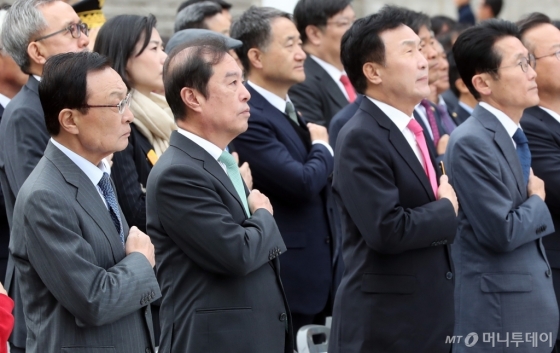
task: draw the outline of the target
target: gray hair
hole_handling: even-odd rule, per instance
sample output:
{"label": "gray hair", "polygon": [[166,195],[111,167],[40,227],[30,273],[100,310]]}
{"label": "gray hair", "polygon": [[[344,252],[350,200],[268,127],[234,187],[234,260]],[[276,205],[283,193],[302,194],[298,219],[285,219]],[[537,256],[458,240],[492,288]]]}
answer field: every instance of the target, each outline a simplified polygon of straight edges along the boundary
{"label": "gray hair", "polygon": [[32,37],[48,26],[42,13],[38,8],[43,5],[61,0],[16,0],[9,10],[2,25],[2,31],[1,35],[5,50],[11,56],[22,71],[29,74],[30,59],[27,50],[28,46],[31,41]]}
{"label": "gray hair", "polygon": [[205,2],[196,3],[188,6],[181,10],[177,15],[175,21],[174,31],[177,32],[184,29],[197,28],[208,29],[204,22],[206,18],[210,17],[222,12],[222,9],[220,5],[211,1],[203,1]]}

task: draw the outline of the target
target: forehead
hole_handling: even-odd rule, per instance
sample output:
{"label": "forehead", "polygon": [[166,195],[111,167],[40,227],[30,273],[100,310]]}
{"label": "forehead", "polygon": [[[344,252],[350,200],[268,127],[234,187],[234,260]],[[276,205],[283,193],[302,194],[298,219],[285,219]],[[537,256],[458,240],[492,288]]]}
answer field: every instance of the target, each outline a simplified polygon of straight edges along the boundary
{"label": "forehead", "polygon": [[235,73],[239,79],[242,75],[241,70],[235,61],[232,56],[226,53],[222,59],[219,63],[213,66],[213,74],[210,78],[209,83],[212,82],[216,83],[219,82],[223,82],[229,74]]}
{"label": "forehead", "polygon": [[88,95],[92,100],[96,98],[103,98],[115,95],[124,97],[126,93],[127,89],[121,77],[114,69],[108,67],[101,70],[89,72],[87,76],[87,87]]}
{"label": "forehead", "polygon": [[270,22],[271,28],[271,37],[276,39],[280,39],[296,35],[299,39],[299,33],[294,23],[290,20],[284,17],[279,17],[274,19]]}
{"label": "forehead", "polygon": [[71,6],[66,3],[62,1],[53,1],[55,2],[44,4],[37,8],[40,10],[43,15],[47,23],[50,27],[63,25],[71,23],[76,23],[80,21],[79,17]]}
{"label": "forehead", "polygon": [[528,55],[528,50],[524,46],[520,40],[515,37],[511,36],[507,36],[500,39],[494,43],[493,48],[495,50],[501,55],[503,62],[516,59],[519,55],[526,56]]}
{"label": "forehead", "polygon": [[551,24],[542,24],[530,29],[525,33],[524,38],[528,39],[532,44],[539,46],[551,46],[560,44],[560,30]]}
{"label": "forehead", "polygon": [[420,39],[418,35],[409,27],[405,25],[398,26],[399,27],[381,32],[380,37],[384,44],[387,53],[393,50],[396,50],[404,44],[402,43],[419,43]]}
{"label": "forehead", "polygon": [[424,25],[420,27],[418,31],[418,36],[419,36],[421,40],[429,40],[431,37],[431,32],[429,28],[426,26]]}
{"label": "forehead", "polygon": [[355,12],[351,6],[349,4],[346,8],[339,12],[333,15],[331,18],[332,19],[340,17],[353,18],[355,17]]}

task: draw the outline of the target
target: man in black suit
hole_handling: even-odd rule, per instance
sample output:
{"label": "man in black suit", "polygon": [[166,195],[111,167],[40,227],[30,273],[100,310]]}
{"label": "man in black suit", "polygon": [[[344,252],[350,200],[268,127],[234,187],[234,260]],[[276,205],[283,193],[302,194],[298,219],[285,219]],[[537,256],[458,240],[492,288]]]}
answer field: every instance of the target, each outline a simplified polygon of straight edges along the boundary
{"label": "man in black suit", "polygon": [[183,45],[172,52],[164,66],[164,81],[167,100],[174,114],[179,129],[172,133],[169,147],[160,158],[149,175],[147,189],[147,228],[156,248],[157,274],[163,295],[160,311],[161,335],[159,351],[163,353],[176,352],[194,353],[207,352],[292,353],[291,321],[282,287],[278,257],[286,248],[272,214],[273,210],[268,198],[255,189],[248,196],[235,159],[224,149],[235,137],[246,130],[249,116],[249,93],[243,85],[242,71],[228,53],[224,42],[216,39],[206,39],[199,44],[187,48]]}
{"label": "man in black suit", "polygon": [[251,7],[232,25],[232,36],[242,41],[244,45],[236,51],[244,67],[247,80],[246,86],[252,96],[249,104],[251,111],[248,130],[236,138],[234,143],[243,161],[247,161],[251,167],[255,187],[268,195],[275,211],[275,218],[289,252],[281,258],[282,278],[292,315],[295,333],[302,326],[314,323],[324,325],[326,316],[330,316],[333,293],[333,266],[331,246],[336,247],[335,228],[331,221],[327,205],[331,200],[330,179],[334,163],[333,152],[328,143],[328,135],[325,127],[312,123],[305,123],[296,113],[300,106],[294,106],[288,95],[288,90],[292,85],[305,79],[303,65],[306,55],[301,47],[300,36],[289,14],[272,8],[260,7]]}
{"label": "man in black suit", "polygon": [[294,10],[294,19],[303,43],[303,48],[307,55],[304,65],[306,80],[291,87],[289,93],[292,100],[306,122],[311,122],[328,127],[333,116],[350,102],[354,101],[356,97],[355,91],[348,79],[340,60],[340,43],[342,36],[355,20],[355,14],[350,4],[352,0],[299,0]]}
{"label": "man in black suit", "polygon": [[[2,36],[4,47],[24,73],[29,75],[28,81],[18,94],[13,98],[3,115],[0,125],[0,179],[9,223],[11,223],[16,196],[22,185],[43,155],[49,138],[38,93],[38,87],[44,64],[51,55],[67,52],[76,52],[86,50],[89,43],[87,26],[81,25],[80,19],[71,6],[62,1],[57,0],[47,3],[40,3],[35,0],[17,0],[11,7],[5,19]],[[15,319],[15,327],[10,339],[12,353],[23,351],[27,334],[23,314],[17,281],[14,280],[14,263],[9,259],[6,275],[6,289],[15,303],[14,315]],[[29,12],[36,15],[29,17]]]}
{"label": "man in black suit", "polygon": [[[552,270],[553,283],[557,300],[560,306],[560,100],[559,96],[560,92],[560,31],[552,24],[549,17],[541,13],[532,13],[517,23],[521,33],[523,43],[531,53],[536,57],[537,63],[535,70],[537,74],[536,80],[540,101],[539,105],[525,110],[520,123],[528,139],[532,160],[533,173],[545,182],[546,197],[545,201],[552,216],[555,232],[543,238],[546,254]],[[560,349],[560,343],[557,338],[556,349]]]}
{"label": "man in black suit", "polygon": [[342,61],[355,88],[365,96],[357,113],[341,130],[336,150],[333,187],[337,202],[341,206],[344,235],[343,253],[346,269],[335,300],[329,353],[412,352],[448,353],[451,347],[445,343],[445,337],[453,334],[454,318],[454,287],[452,267],[448,246],[455,238],[458,205],[454,190],[443,175],[438,188],[437,179],[421,128],[412,116],[415,105],[431,91],[428,85],[428,64],[421,52],[421,40],[406,23],[406,12],[399,8],[388,5],[373,15],[358,20],[342,39]]}

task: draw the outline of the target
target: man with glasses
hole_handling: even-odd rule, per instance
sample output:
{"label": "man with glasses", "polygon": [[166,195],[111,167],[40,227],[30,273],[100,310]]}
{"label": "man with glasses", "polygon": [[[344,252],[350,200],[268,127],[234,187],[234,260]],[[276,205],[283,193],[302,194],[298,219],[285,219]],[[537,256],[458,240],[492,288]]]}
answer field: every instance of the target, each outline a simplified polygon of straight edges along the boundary
{"label": "man with glasses", "polygon": [[342,36],[350,27],[355,19],[355,14],[350,4],[352,0],[299,0],[294,10],[294,19],[303,43],[303,49],[307,54],[307,58],[304,63],[305,81],[295,85],[289,91],[290,98],[301,114],[304,121],[319,124],[328,127],[333,116],[350,102],[356,100],[356,93],[345,72],[340,57],[340,49]]}
{"label": "man with glasses", "polygon": [[[522,40],[527,49],[536,57],[537,63],[536,67],[538,91],[540,100],[539,105],[526,109],[521,120],[521,124],[529,142],[532,159],[532,166],[535,174],[545,181],[546,203],[552,216],[555,232],[544,238],[543,243],[546,249],[546,253],[552,269],[552,275],[557,301],[560,297],[560,31],[551,22],[550,18],[542,13],[533,13],[518,22]],[[560,344],[557,339],[555,353],[560,349]]]}
{"label": "man with glasses", "polygon": [[[21,186],[43,155],[49,138],[38,94],[38,87],[46,60],[53,55],[61,53],[84,51],[89,43],[87,27],[81,24],[78,16],[69,4],[58,0],[16,0],[10,9],[5,19],[2,34],[4,48],[24,73],[30,75],[27,83],[13,99],[5,111],[0,124],[0,181],[4,196],[8,220],[11,225],[15,199]],[[14,278],[14,260],[9,258],[6,276],[6,288],[15,302],[15,326],[10,341],[12,353],[24,351],[27,334],[23,315],[17,282]]]}
{"label": "man with glasses", "polygon": [[[476,344],[476,352],[550,352],[557,336],[559,316],[554,292],[551,267],[545,254],[542,238],[555,230],[551,215],[544,201],[546,193],[543,181],[533,174],[531,167],[531,155],[526,136],[519,124],[524,110],[539,103],[534,56],[523,46],[518,29],[514,23],[498,20],[489,20],[467,30],[459,36],[453,48],[458,70],[464,83],[479,102],[469,119],[454,130],[444,158],[446,171],[460,203],[458,231],[452,249],[455,272],[455,335],[471,338],[455,345],[453,352],[471,352],[469,345]],[[478,335],[478,342],[474,339],[473,332]]]}
{"label": "man with glasses", "polygon": [[154,351],[152,320],[149,304],[162,296],[153,269],[155,262],[154,248],[149,237],[135,227],[129,228],[118,204],[105,157],[126,147],[133,115],[128,107],[130,97],[120,75],[111,68],[107,59],[96,53],[82,52],[56,55],[47,60],[39,91],[47,128],[50,138],[42,158],[22,186],[15,204],[10,249],[15,263],[28,332],[26,344],[27,352],[96,352],[105,351],[130,353]]}

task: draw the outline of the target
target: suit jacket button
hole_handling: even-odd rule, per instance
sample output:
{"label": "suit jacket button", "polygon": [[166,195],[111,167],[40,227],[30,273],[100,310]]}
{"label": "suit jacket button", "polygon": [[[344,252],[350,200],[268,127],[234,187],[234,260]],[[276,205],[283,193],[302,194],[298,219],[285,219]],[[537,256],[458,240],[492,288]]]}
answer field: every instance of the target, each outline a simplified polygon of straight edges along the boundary
{"label": "suit jacket button", "polygon": [[550,277],[551,275],[551,271],[549,268],[545,273],[547,277]]}
{"label": "suit jacket button", "polygon": [[285,313],[281,313],[279,317],[279,320],[282,321],[286,321],[287,319],[287,314]]}
{"label": "suit jacket button", "polygon": [[326,243],[329,244],[331,240],[330,241],[330,237],[327,237],[325,240]]}
{"label": "suit jacket button", "polygon": [[447,272],[446,277],[449,281],[450,280],[454,277],[453,276],[452,272]]}
{"label": "suit jacket button", "polygon": [[149,348],[146,348],[145,352],[148,353],[152,353],[152,349],[148,347]]}

